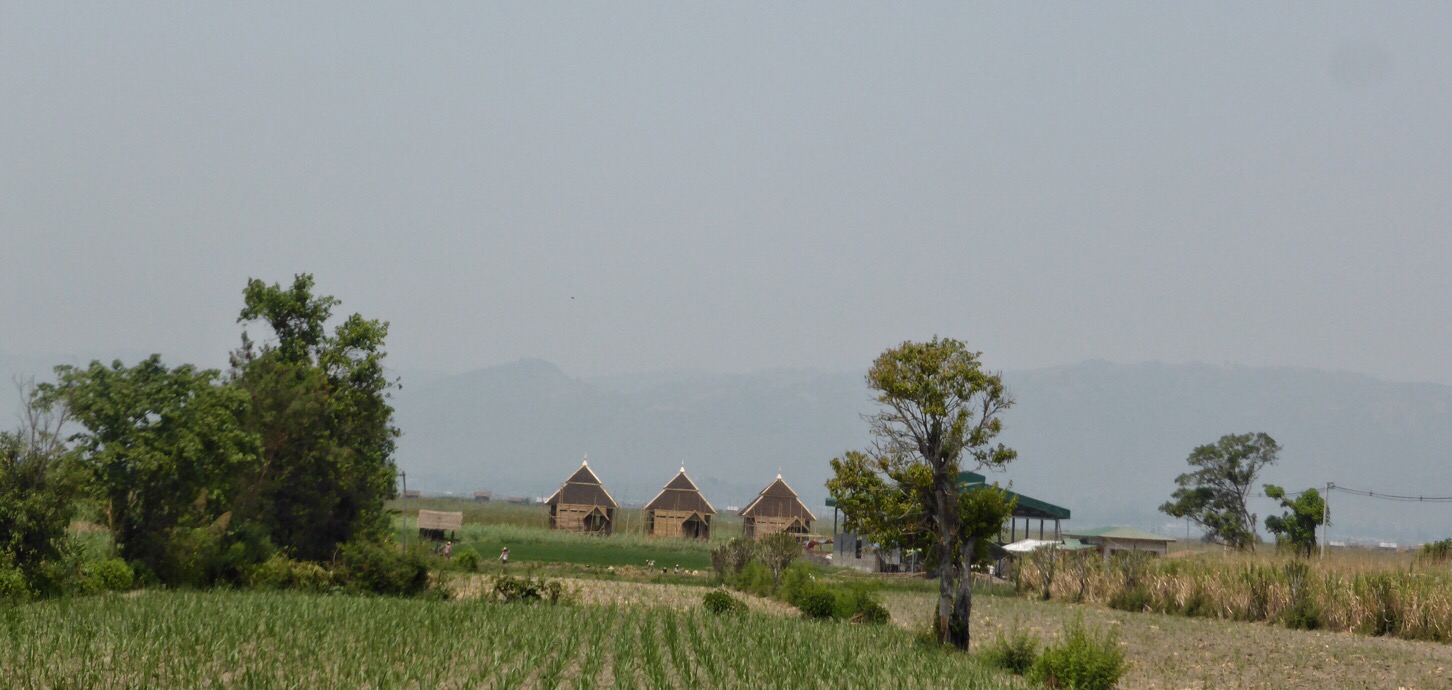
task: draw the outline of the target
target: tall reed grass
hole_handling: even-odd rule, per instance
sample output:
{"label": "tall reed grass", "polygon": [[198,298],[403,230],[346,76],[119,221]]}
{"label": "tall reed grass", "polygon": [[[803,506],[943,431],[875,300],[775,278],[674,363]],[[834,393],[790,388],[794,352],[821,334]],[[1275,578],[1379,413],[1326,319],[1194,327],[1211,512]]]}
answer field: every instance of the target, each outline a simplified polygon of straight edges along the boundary
{"label": "tall reed grass", "polygon": [[1247,621],[1268,621],[1298,628],[1316,628],[1444,642],[1452,641],[1452,569],[1445,563],[1407,555],[1370,552],[1332,552],[1325,558],[1300,559],[1265,551],[1251,554],[1201,554],[1181,557],[1149,558],[1143,555],[1122,555],[1106,559],[1093,552],[1062,553],[1052,568],[1028,558],[1020,566],[1017,576],[1018,591],[1038,595],[1047,588],[1051,598],[1107,604],[1116,608]]}

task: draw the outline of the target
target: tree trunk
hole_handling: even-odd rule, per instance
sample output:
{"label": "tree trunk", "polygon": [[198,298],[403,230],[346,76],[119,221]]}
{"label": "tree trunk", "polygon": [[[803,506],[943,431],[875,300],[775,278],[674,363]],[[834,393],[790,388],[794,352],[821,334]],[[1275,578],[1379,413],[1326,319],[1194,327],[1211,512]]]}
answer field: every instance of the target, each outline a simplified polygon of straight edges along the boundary
{"label": "tree trunk", "polygon": [[938,568],[939,572],[938,633],[942,643],[957,646],[966,650],[967,630],[967,620],[964,613],[968,604],[962,601],[963,566],[956,549],[961,521],[957,504],[956,477],[941,468],[935,475],[934,488],[935,508],[938,531]]}
{"label": "tree trunk", "polygon": [[955,590],[953,594],[952,613],[948,629],[950,633],[947,642],[953,646],[964,651],[968,651],[971,637],[970,631],[972,600],[972,575],[971,568],[974,540],[965,540],[958,555],[961,560],[953,566],[958,576],[955,579]]}

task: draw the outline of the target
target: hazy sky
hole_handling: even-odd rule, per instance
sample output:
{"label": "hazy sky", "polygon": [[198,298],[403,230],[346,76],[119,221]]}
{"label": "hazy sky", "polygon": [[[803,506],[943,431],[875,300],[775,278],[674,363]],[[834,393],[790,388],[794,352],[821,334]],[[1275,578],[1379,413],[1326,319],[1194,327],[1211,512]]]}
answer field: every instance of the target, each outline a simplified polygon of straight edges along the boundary
{"label": "hazy sky", "polygon": [[772,367],[862,369],[885,346],[938,333],[966,339],[994,368],[1021,369],[1092,359],[1230,362],[1344,369],[1395,379],[1452,381],[1452,3],[996,3],[443,4],[74,3],[0,4],[0,353],[46,356],[87,351],[154,351],[218,366],[237,341],[241,290],[249,275],[279,282],[306,270],[347,309],[390,321],[394,367],[460,371],[533,356],[580,376],[685,368],[730,372]]}

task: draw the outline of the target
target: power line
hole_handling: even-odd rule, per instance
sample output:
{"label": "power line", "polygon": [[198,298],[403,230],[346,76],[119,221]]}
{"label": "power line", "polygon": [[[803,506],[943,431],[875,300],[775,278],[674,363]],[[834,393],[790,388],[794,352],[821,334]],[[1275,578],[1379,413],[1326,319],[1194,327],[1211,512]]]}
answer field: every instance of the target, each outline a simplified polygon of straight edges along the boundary
{"label": "power line", "polygon": [[1354,489],[1338,485],[1332,485],[1330,490],[1374,499],[1405,502],[1446,503],[1452,503],[1452,496],[1421,496],[1403,495]]}

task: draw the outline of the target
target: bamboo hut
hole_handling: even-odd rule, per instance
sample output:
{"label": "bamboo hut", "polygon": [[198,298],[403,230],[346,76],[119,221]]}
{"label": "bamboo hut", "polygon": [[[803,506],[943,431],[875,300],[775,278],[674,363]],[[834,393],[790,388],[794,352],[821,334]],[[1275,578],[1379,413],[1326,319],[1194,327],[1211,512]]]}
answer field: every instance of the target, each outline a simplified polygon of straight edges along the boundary
{"label": "bamboo hut", "polygon": [[740,511],[743,521],[743,535],[748,538],[758,538],[781,532],[787,532],[800,535],[808,534],[815,517],[800,500],[798,496],[778,474],[776,480],[766,487],[753,501]]}
{"label": "bamboo hut", "polygon": [[613,532],[613,523],[618,504],[603,487],[600,480],[589,467],[587,458],[575,473],[569,477],[559,489],[545,501],[549,508],[550,528],[591,534],[608,535]]}
{"label": "bamboo hut", "polygon": [[707,540],[710,535],[710,522],[716,512],[685,472],[683,465],[680,471],[644,509],[648,535],[655,536]]}

